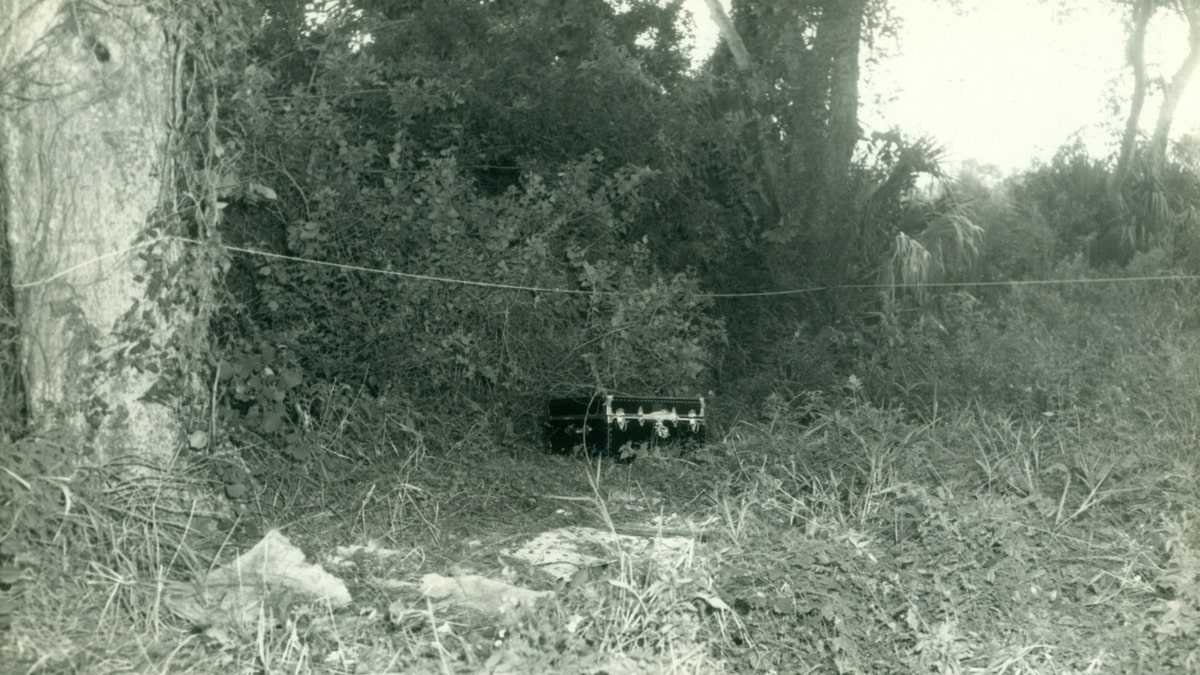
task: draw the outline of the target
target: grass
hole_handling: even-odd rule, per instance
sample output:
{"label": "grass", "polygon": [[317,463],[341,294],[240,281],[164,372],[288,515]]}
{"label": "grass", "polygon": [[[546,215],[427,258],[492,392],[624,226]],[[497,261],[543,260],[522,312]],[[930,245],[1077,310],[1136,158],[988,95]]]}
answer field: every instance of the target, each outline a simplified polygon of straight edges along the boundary
{"label": "grass", "polygon": [[[162,602],[172,583],[232,554],[236,542],[191,527],[186,512],[167,508],[157,479],[119,480],[120,466],[94,472],[57,529],[22,559],[4,660],[18,672],[498,672],[980,672],[984,673],[1185,672],[1200,667],[1200,465],[1183,429],[1125,436],[1066,424],[970,412],[920,425],[862,403],[851,402],[807,427],[777,419],[770,428],[739,424],[725,440],[686,458],[650,457],[625,466],[486,449],[439,456],[418,453],[325,480],[300,470],[261,484],[255,509],[317,560],[337,546],[372,539],[402,555],[342,572],[357,601],[337,613],[300,603],[281,616],[265,614],[245,633],[200,632]],[[696,558],[671,568],[613,552],[617,563],[588,579],[560,587],[502,554],[543,529],[578,524],[621,530],[657,514],[706,527]],[[411,601],[410,611],[394,622],[387,609],[400,596],[380,581],[409,580],[428,572],[471,571],[558,593],[541,610],[500,621]],[[120,488],[89,492],[88,484]]]}
{"label": "grass", "polygon": [[[1200,671],[1200,348],[1192,340],[1131,353],[1113,391],[1139,393],[1137,402],[1101,397],[1093,407],[1014,413],[980,404],[917,419],[901,410],[882,410],[865,402],[855,381],[816,412],[771,399],[758,420],[737,422],[708,446],[682,456],[648,456],[626,466],[544,455],[532,448],[498,448],[476,427],[436,453],[411,428],[402,439],[375,438],[372,447],[347,447],[347,438],[313,431],[308,462],[272,462],[263,449],[185,475],[119,466],[78,467],[67,448],[23,439],[0,477],[7,497],[1,617],[9,622],[0,659],[12,673],[155,673],[1167,673]],[[189,583],[256,540],[264,528],[279,528],[313,560],[325,563],[336,546],[373,541],[396,555],[360,558],[334,571],[348,583],[356,602],[337,611],[297,598],[274,598],[246,624],[219,626],[180,613],[169,600]],[[663,533],[693,535],[695,554],[673,562],[651,561],[613,545],[603,552],[611,562],[561,582],[506,554],[542,531],[572,525],[646,534],[650,521]],[[480,574],[555,595],[532,611],[498,618],[426,602],[410,583],[431,572]],[[202,504],[179,496],[210,493],[198,477],[226,474],[243,460],[251,473],[267,464],[238,504],[239,521],[207,518]]]}

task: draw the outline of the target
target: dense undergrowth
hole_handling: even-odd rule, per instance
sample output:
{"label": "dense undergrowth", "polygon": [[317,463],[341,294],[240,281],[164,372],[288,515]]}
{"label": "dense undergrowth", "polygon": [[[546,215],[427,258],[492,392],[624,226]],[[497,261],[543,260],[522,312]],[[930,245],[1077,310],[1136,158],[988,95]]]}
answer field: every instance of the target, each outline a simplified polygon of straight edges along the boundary
{"label": "dense undergrowth", "polygon": [[[632,466],[595,465],[543,454],[533,445],[497,445],[487,411],[470,411],[437,439],[381,407],[348,398],[337,425],[314,424],[299,441],[321,451],[281,458],[265,447],[225,461],[240,472],[237,524],[194,518],[164,497],[187,477],[133,474],[127,466],[70,467],[64,449],[45,443],[24,448],[4,478],[17,483],[5,548],[18,554],[5,571],[8,631],[4,658],[20,672],[892,672],[980,673],[1190,672],[1200,667],[1200,339],[1189,288],[1083,285],[1061,289],[1019,289],[979,301],[925,334],[915,325],[888,355],[892,364],[820,393],[777,390],[731,418],[708,446],[685,456],[642,456]],[[338,612],[302,604],[263,617],[243,633],[201,630],[163,604],[165,590],[232,556],[267,527],[281,527],[315,560],[339,545],[375,540],[404,554],[382,567],[357,568],[346,576],[357,602]],[[620,530],[655,515],[699,538],[695,557],[675,568],[636,560],[615,551],[609,568],[563,587],[501,554],[503,548],[548,528],[577,523]],[[397,595],[379,582],[446,570],[479,572],[558,593],[537,611],[500,622],[418,603],[402,618],[386,613]],[[917,355],[937,347],[939,358],[923,357],[928,394],[886,407],[874,404],[872,389],[912,382]]]}

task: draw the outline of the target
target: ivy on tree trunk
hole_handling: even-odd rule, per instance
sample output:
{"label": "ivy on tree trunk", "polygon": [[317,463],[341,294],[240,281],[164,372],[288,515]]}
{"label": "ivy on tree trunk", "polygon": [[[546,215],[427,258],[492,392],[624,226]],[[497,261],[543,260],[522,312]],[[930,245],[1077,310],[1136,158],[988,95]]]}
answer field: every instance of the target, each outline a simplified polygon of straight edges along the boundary
{"label": "ivy on tree trunk", "polygon": [[177,291],[184,258],[174,244],[162,239],[164,188],[172,188],[168,141],[172,114],[172,59],[160,14],[141,4],[89,5],[39,0],[16,0],[17,7],[0,20],[0,35],[20,36],[0,52],[3,89],[2,164],[7,185],[4,226],[12,262],[10,273],[19,332],[19,348],[31,432],[89,442],[101,457],[130,454],[149,459],[169,457],[178,447],[182,429],[177,413],[190,385],[164,366],[188,347],[178,340],[193,308]]}

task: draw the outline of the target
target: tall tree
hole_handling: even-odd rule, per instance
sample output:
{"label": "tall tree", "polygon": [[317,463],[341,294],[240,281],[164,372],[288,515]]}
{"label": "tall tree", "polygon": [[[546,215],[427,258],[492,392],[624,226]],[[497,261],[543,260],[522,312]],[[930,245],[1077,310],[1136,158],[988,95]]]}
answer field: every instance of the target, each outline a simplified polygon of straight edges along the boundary
{"label": "tall tree", "polygon": [[867,0],[842,0],[828,4],[818,36],[816,48],[829,69],[829,100],[823,168],[826,180],[826,195],[836,195],[840,192],[856,146],[862,134],[858,123],[860,58],[867,4]]}
{"label": "tall tree", "polygon": [[[1107,182],[1107,197],[1115,216],[1105,235],[1106,245],[1127,255],[1150,244],[1173,220],[1169,205],[1171,200],[1161,187],[1169,136],[1177,108],[1200,62],[1200,0],[1130,0],[1129,36],[1126,45],[1126,61],[1133,74],[1133,89],[1116,165]],[[1142,162],[1138,162],[1141,118],[1152,80],[1147,67],[1145,51],[1152,20],[1159,10],[1171,11],[1188,23],[1188,52],[1172,76],[1163,85],[1163,95],[1150,143],[1145,148]]]}
{"label": "tall tree", "polygon": [[1188,52],[1170,79],[1165,85],[1162,104],[1157,117],[1150,145],[1151,160],[1160,170],[1165,160],[1169,135],[1178,106],[1200,63],[1200,0],[1176,0],[1172,4],[1172,8],[1187,21],[1189,30],[1188,37]]}
{"label": "tall tree", "polygon": [[871,17],[884,12],[887,3],[864,0],[806,0],[788,3],[777,0],[733,0],[732,19],[725,16],[718,1],[708,1],[730,55],[714,57],[714,68],[721,71],[730,58],[741,76],[748,80],[749,102],[765,122],[775,127],[769,132],[759,134],[780,148],[782,167],[774,168],[771,153],[764,151],[762,159],[767,186],[789,184],[787,194],[773,194],[784,222],[820,222],[823,208],[837,198],[861,134],[858,119],[861,46],[870,36],[867,29],[878,24]]}
{"label": "tall tree", "polygon": [[1156,170],[1161,168],[1165,159],[1169,135],[1176,111],[1200,61],[1200,0],[1132,0],[1130,6],[1129,35],[1126,45],[1126,62],[1132,72],[1133,82],[1130,104],[1121,141],[1117,165],[1110,183],[1110,196],[1116,205],[1121,205],[1120,189],[1129,176],[1136,149],[1142,115],[1151,78],[1147,70],[1145,51],[1151,21],[1156,12],[1163,9],[1176,13],[1188,22],[1188,51],[1171,78],[1164,83],[1162,104],[1159,109],[1149,147],[1149,160]]}
{"label": "tall tree", "polygon": [[1124,210],[1122,188],[1129,175],[1138,137],[1141,115],[1145,102],[1148,78],[1145,61],[1145,44],[1148,27],[1156,7],[1157,0],[1133,0],[1130,22],[1130,31],[1126,46],[1126,62],[1132,71],[1133,83],[1130,106],[1121,140],[1117,164],[1108,181],[1108,198],[1116,210]]}
{"label": "tall tree", "polygon": [[[756,142],[758,158],[758,170],[761,174],[761,179],[755,182],[758,195],[758,215],[764,225],[773,226],[787,216],[780,211],[783,188],[781,173],[783,167],[782,154],[778,146],[779,132],[772,124],[769,115],[755,116],[757,127]],[[749,105],[753,107],[766,97],[765,89],[770,86],[761,80],[755,68],[755,63],[736,26],[724,10],[719,0],[707,0],[711,15],[718,28],[735,66],[745,83],[745,88],[750,98]]]}
{"label": "tall tree", "polygon": [[170,126],[178,110],[173,104],[172,87],[175,61],[165,34],[162,8],[138,3],[93,4],[42,0],[16,0],[12,10],[0,17],[0,112],[0,165],[3,169],[4,233],[12,266],[5,273],[14,291],[14,312],[19,325],[19,350],[31,433],[54,435],[91,446],[101,458],[129,453],[150,460],[166,458],[180,446],[182,427],[177,412],[197,381],[186,378],[181,365],[202,353],[203,322],[193,321],[203,281],[188,268],[177,244],[158,238],[172,229],[173,166],[168,150]]}

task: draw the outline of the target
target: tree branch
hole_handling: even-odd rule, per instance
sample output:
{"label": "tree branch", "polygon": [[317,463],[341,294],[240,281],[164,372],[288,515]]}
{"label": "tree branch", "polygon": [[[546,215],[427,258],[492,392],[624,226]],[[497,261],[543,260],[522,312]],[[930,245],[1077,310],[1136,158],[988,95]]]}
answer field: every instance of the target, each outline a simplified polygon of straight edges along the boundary
{"label": "tree branch", "polygon": [[1157,171],[1164,165],[1169,133],[1176,110],[1200,62],[1200,0],[1181,3],[1180,10],[1189,23],[1189,51],[1172,77],[1164,92],[1163,102],[1158,115],[1150,147],[1150,158],[1152,167]]}
{"label": "tree branch", "polygon": [[718,28],[723,39],[730,51],[737,67],[741,71],[746,72],[750,70],[752,65],[749,53],[741,37],[729,17],[725,12],[719,0],[706,0],[711,15]]}
{"label": "tree branch", "polygon": [[1108,181],[1107,187],[1108,197],[1114,208],[1120,211],[1124,211],[1124,200],[1121,191],[1130,172],[1130,165],[1136,144],[1141,112],[1144,105],[1148,80],[1146,69],[1144,52],[1147,27],[1156,7],[1155,0],[1136,0],[1133,9],[1130,35],[1126,49],[1126,59],[1134,74],[1134,87],[1125,129],[1123,135],[1117,164]]}

